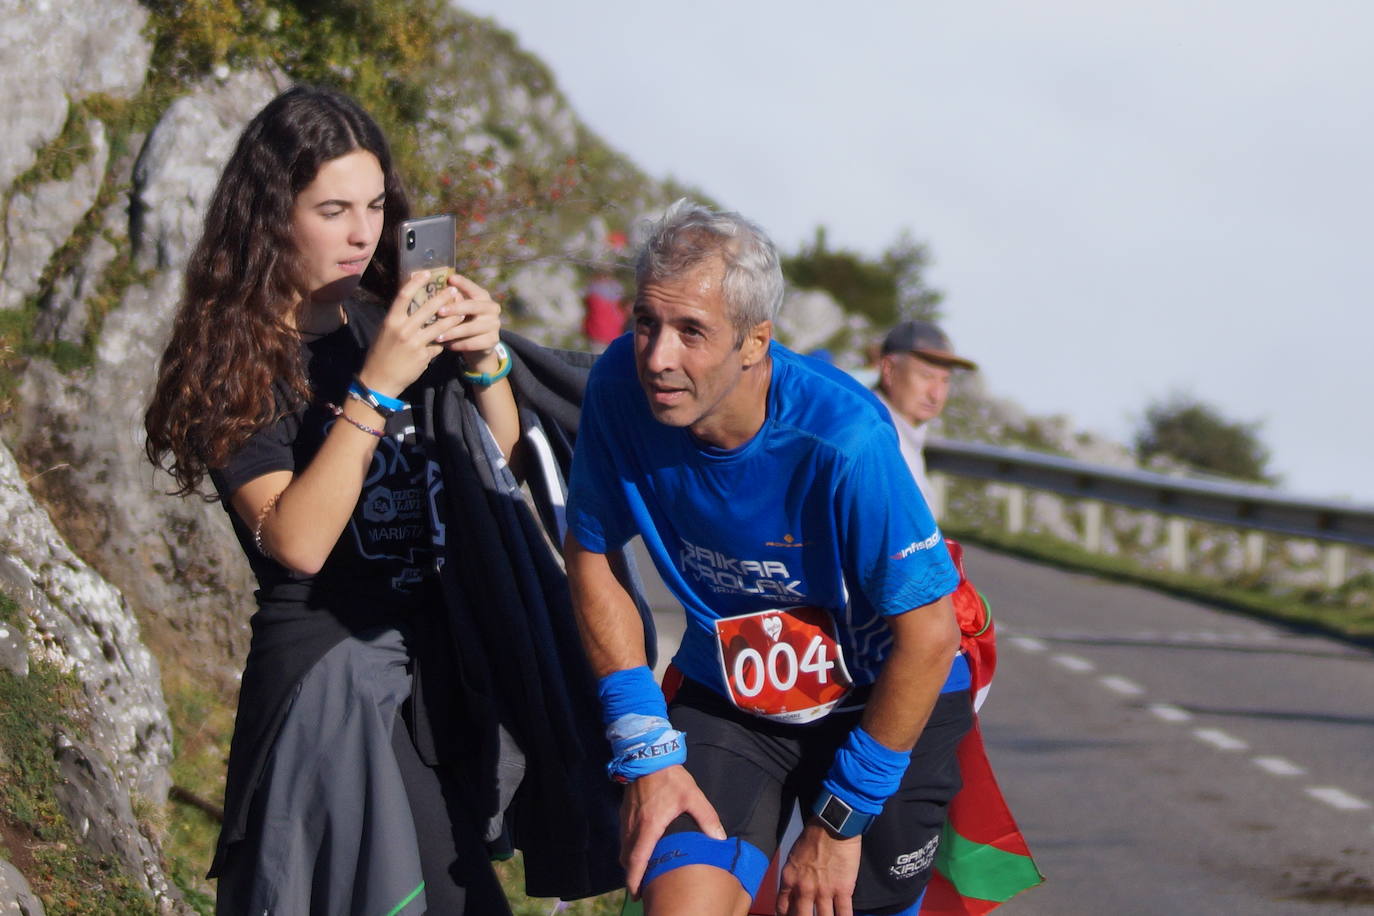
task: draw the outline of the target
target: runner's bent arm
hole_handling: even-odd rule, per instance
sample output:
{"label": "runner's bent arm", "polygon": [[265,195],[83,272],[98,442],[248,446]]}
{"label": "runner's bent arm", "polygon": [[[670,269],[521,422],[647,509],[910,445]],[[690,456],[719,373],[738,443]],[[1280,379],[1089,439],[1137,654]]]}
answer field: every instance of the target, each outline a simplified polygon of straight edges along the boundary
{"label": "runner's bent arm", "polygon": [[887,618],[894,637],[894,642],[875,683],[862,718],[862,727],[874,738],[888,748],[905,751],[913,748],[923,729],[949,673],[950,664],[959,646],[959,633],[951,599],[946,595],[930,605]]}
{"label": "runner's bent arm", "polygon": [[[892,750],[911,751],[923,730],[948,674],[960,638],[951,600],[946,596],[927,606],[887,618],[894,640],[866,705],[861,726],[876,740]],[[812,815],[783,868],[779,899],[779,914],[811,914],[815,906],[824,911],[827,902],[837,916],[850,914],[863,838],[836,838]]]}
{"label": "runner's bent arm", "polygon": [[614,573],[607,555],[586,550],[569,530],[564,545],[565,561],[577,624],[593,672],[599,679],[615,671],[647,665],[643,625],[633,600]]}
{"label": "runner's bent arm", "polygon": [[[644,646],[644,628],[632,598],[616,576],[606,555],[585,550],[571,531],[566,536],[564,552],[575,614],[591,667],[599,679],[620,670],[648,665]],[[704,833],[717,839],[726,839],[716,813],[685,768],[675,764],[635,780],[626,787],[621,813],[622,835],[621,860],[626,869],[627,887],[632,895],[639,896],[641,879],[653,848],[669,824],[681,813],[691,814]]]}

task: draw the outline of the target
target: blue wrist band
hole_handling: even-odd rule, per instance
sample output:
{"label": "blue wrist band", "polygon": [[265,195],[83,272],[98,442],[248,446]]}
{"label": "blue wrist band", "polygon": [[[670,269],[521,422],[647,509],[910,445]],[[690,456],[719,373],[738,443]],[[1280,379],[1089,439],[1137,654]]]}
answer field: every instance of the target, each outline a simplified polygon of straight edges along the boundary
{"label": "blue wrist band", "polygon": [[599,679],[598,692],[603,712],[603,723],[609,725],[625,715],[636,714],[667,719],[667,706],[662,691],[654,678],[652,671],[646,665],[617,671]]}
{"label": "blue wrist band", "polygon": [[898,788],[909,763],[912,751],[895,751],[881,744],[861,727],[855,727],[837,752],[826,778],[822,783],[822,790],[830,792],[847,803],[856,811],[873,815],[880,813],[885,802]]}
{"label": "blue wrist band", "polygon": [[350,393],[355,395],[364,402],[372,406],[382,408],[386,411],[393,413],[404,410],[408,405],[402,400],[382,394],[362,384],[356,377],[349,387]]}
{"label": "blue wrist band", "polygon": [[627,714],[609,725],[605,733],[612,746],[612,760],[607,766],[608,777],[618,782],[627,783],[669,766],[683,764],[686,760],[685,733],[674,730],[666,718],[633,714]]}
{"label": "blue wrist band", "polygon": [[602,678],[598,686],[607,738],[611,745],[612,758],[606,770],[613,780],[626,783],[668,766],[684,763],[686,758],[685,735],[673,729],[667,718],[667,705],[661,690],[647,665],[614,672]]}

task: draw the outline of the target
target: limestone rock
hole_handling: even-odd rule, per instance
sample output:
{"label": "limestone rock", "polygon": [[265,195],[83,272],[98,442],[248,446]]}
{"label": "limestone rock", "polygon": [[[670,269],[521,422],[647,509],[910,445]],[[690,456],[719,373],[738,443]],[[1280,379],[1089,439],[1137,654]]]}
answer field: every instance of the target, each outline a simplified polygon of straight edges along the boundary
{"label": "limestone rock", "polygon": [[[215,187],[219,174],[246,122],[284,86],[279,76],[263,70],[230,74],[224,81],[211,81],[171,104],[145,143],[134,169],[131,234],[140,268],[180,272],[202,230],[205,207]],[[175,301],[164,304],[168,320]]]}
{"label": "limestone rock", "polygon": [[[128,99],[142,86],[152,50],[143,33],[150,14],[135,0],[0,0],[0,85],[4,86],[5,129],[0,132],[0,188],[5,188],[34,164],[36,152],[58,135],[68,116],[69,102],[98,92]],[[35,54],[34,44],[42,48]]]}
{"label": "limestone rock", "polygon": [[779,340],[795,351],[805,353],[834,343],[837,336],[842,341],[841,349],[858,349],[852,345],[871,334],[870,324],[862,317],[848,314],[829,293],[819,290],[788,290],[775,322],[775,334]]}
{"label": "limestone rock", "polygon": [[17,194],[10,201],[6,227],[8,251],[0,281],[0,310],[17,308],[38,289],[40,278],[50,258],[63,245],[94,204],[104,177],[109,155],[109,147],[103,123],[97,120],[89,120],[91,156],[77,167],[70,180],[43,183],[29,191]]}
{"label": "limestone rock", "polygon": [[60,740],[56,755],[69,781],[61,800],[71,823],[101,851],[118,854],[154,898],[169,902],[180,898],[161,871],[157,852],[141,832],[133,813],[133,798],[163,804],[170,788],[171,730],[162,693],[158,665],[141,640],[138,624],[120,594],[72,553],[43,510],[34,501],[9,450],[0,445],[0,584],[23,608],[31,625],[29,653],[74,675],[82,690],[82,705],[71,714],[85,725],[85,737],[78,745],[73,739]]}
{"label": "limestone rock", "polygon": [[156,901],[169,905],[181,899],[179,893],[173,890],[160,865],[160,852],[138,828],[129,793],[106,764],[98,748],[66,735],[58,735],[55,754],[62,779],[56,791],[64,815],[83,844],[98,853],[115,858],[129,874],[141,877]]}
{"label": "limestone rock", "polygon": [[27,635],[21,627],[13,624],[0,623],[0,667],[14,674],[22,677],[28,674]]}
{"label": "limestone rock", "polygon": [[24,876],[9,862],[0,857],[0,912],[17,916],[44,916],[45,912],[41,903],[33,892]]}
{"label": "limestone rock", "polygon": [[529,328],[522,327],[529,335],[545,345],[576,347],[586,345],[580,333],[583,306],[578,276],[572,268],[565,264],[538,263],[524,266],[509,276],[508,284],[519,304],[521,321]]}
{"label": "limestone rock", "polygon": [[78,675],[88,702],[91,741],[110,755],[110,765],[127,786],[152,802],[163,802],[170,786],[171,734],[156,661],[140,640],[140,629],[122,596],[70,550],[45,513],[34,501],[9,450],[0,445],[0,579],[28,614],[33,626],[34,648],[44,659]]}
{"label": "limestone rock", "polygon": [[83,343],[88,321],[87,300],[94,292],[104,273],[118,255],[117,247],[103,233],[93,240],[83,260],[57,281],[49,301],[44,304],[35,323],[34,336],[43,341],[57,340],[76,345]]}
{"label": "limestone rock", "polygon": [[[204,210],[218,175],[244,125],[278,90],[280,79],[275,73],[251,72],[211,81],[174,103],[148,137],[133,170],[129,231],[138,261],[156,271],[146,285],[134,285],[104,320],[93,366],[64,375],[46,361],[34,360],[23,378],[23,456],[28,463],[41,469],[56,468],[35,484],[81,552],[138,607],[166,622],[174,631],[206,645],[205,662],[227,676],[246,649],[254,583],[221,507],[195,498],[168,497],[171,478],[154,472],[145,455],[142,418],[181,289],[181,273],[201,230]],[[94,245],[87,261],[102,255]]]}

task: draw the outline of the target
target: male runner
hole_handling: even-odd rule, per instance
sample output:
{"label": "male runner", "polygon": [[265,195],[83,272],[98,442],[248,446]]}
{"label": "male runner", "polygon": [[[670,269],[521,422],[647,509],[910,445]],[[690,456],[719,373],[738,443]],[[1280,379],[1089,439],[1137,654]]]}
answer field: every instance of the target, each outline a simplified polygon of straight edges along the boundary
{"label": "male runner", "polygon": [[[622,811],[622,856],[631,893],[642,893],[648,913],[745,914],[796,799],[810,816],[781,873],[780,914],[914,913],[931,867],[948,801],[960,786],[954,748],[970,724],[967,671],[948,594],[959,582],[943,541],[903,462],[890,418],[873,396],[843,373],[770,341],[783,284],[775,247],[753,222],[679,201],[667,213],[639,254],[632,334],[615,341],[594,367],[585,398],[572,474],[565,555],[583,641],[598,675],[613,757],[609,773],[627,785]],[[646,664],[639,614],[607,561],[607,552],[640,533],[666,584],[684,607],[688,626],[673,663],[685,678],[669,712]]]}

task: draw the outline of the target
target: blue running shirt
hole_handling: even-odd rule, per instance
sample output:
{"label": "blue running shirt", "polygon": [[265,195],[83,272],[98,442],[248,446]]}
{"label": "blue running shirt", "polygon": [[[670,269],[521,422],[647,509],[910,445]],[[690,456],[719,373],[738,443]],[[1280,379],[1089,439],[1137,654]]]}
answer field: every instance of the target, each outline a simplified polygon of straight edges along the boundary
{"label": "blue running shirt", "polygon": [[570,529],[587,551],[604,553],[641,534],[662,579],[685,609],[688,624],[674,662],[686,676],[727,696],[712,621],[780,606],[817,605],[833,612],[848,668],[857,687],[874,682],[892,639],[884,616],[922,607],[953,591],[959,580],[940,533],[902,457],[890,418],[876,398],[844,372],[773,343],[770,349],[773,364],[766,420],[748,443],[729,451],[704,446],[684,428],[665,426],[653,418],[635,372],[632,334],[614,341],[593,367],[584,399],[572,471],[567,516]]}

